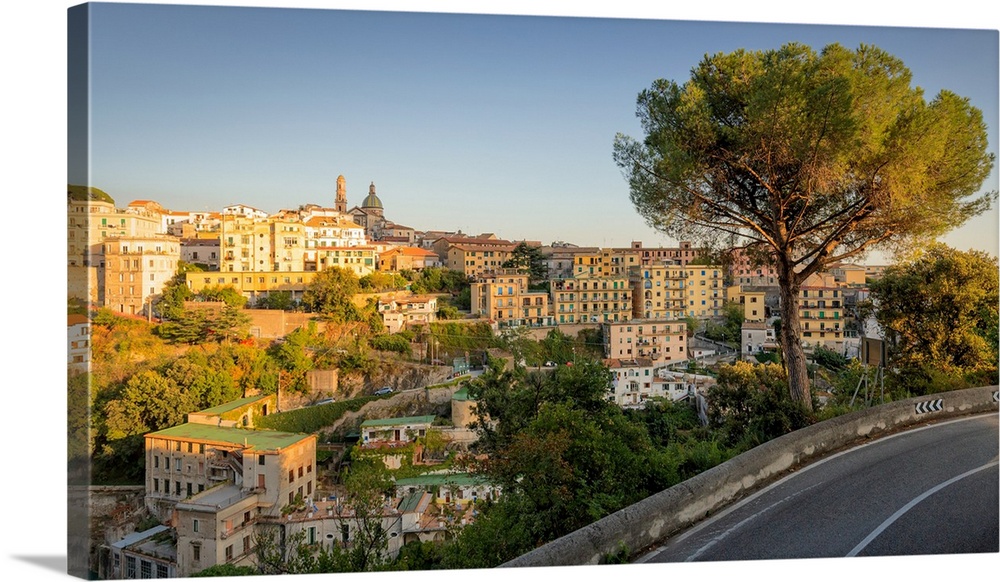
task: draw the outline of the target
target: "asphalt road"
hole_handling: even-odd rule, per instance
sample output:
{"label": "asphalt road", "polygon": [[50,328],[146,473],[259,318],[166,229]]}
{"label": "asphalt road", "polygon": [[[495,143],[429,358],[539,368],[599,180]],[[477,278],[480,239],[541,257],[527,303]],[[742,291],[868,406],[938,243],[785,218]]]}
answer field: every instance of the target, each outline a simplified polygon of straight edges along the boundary
{"label": "asphalt road", "polygon": [[1000,502],[998,473],[998,417],[997,413],[950,421],[907,431],[842,452],[806,467],[703,522],[641,557],[637,562],[672,562],[977,553],[1000,552]]}

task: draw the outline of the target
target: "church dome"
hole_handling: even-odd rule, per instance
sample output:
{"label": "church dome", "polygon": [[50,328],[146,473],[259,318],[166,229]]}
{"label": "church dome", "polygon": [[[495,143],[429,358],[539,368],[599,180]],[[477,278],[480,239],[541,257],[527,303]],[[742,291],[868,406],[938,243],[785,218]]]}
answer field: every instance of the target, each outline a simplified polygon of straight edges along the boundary
{"label": "church dome", "polygon": [[383,205],[381,201],[376,194],[375,187],[374,183],[372,182],[369,189],[369,193],[367,197],[363,200],[361,207],[364,208],[372,208],[383,209]]}

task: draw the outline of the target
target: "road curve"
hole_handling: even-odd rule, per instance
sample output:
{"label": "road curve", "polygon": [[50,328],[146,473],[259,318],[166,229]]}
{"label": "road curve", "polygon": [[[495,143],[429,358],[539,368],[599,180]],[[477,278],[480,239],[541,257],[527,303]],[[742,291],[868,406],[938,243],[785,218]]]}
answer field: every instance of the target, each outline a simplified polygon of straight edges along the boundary
{"label": "road curve", "polygon": [[671,562],[976,553],[1000,552],[1000,483],[998,467],[998,415],[994,413],[932,424],[889,436],[820,460],[779,481],[670,540],[635,561],[640,562]]}

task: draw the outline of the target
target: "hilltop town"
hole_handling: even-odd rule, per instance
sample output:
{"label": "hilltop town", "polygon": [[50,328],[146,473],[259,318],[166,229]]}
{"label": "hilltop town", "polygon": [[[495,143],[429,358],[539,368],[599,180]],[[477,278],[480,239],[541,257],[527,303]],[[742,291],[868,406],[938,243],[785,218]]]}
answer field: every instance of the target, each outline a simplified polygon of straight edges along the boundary
{"label": "hilltop town", "polygon": [[[478,518],[482,506],[504,496],[504,484],[487,473],[489,447],[476,439],[501,433],[488,411],[498,410],[479,376],[494,378],[506,369],[546,375],[554,385],[593,367],[596,401],[636,414],[659,410],[686,418],[688,430],[709,425],[706,402],[724,364],[780,362],[778,275],[765,260],[743,249],[707,249],[682,240],[676,247],[647,247],[637,240],[626,248],[581,247],[571,243],[505,240],[496,235],[415,229],[390,220],[373,182],[360,205],[349,206],[345,177],[339,176],[330,206],[306,204],[272,214],[241,204],[203,213],[169,209],[154,200],[133,200],[123,208],[98,188],[68,186],[69,366],[72,377],[102,378],[116,373],[108,352],[119,332],[135,339],[143,335],[190,356],[209,345],[265,350],[270,372],[251,375],[247,364],[230,364],[215,393],[184,396],[205,381],[171,363],[163,374],[181,394],[173,401],[150,379],[151,400],[175,409],[166,416],[119,412],[138,405],[127,391],[148,389],[121,370],[125,387],[97,414],[103,426],[129,425],[118,437],[105,427],[75,459],[94,484],[109,476],[110,466],[133,459],[131,495],[116,494],[92,532],[91,569],[103,578],[183,577],[204,571],[226,573],[359,570],[414,559],[408,543],[445,543]],[[864,364],[864,378],[851,376],[865,400],[876,396],[867,368],[879,369],[883,339],[872,314],[869,284],[882,276],[885,266],[839,264],[809,277],[797,296],[801,344],[814,359],[819,401],[845,402],[844,384],[831,373],[851,361]],[[313,554],[327,549],[343,563],[322,570]],[[306,566],[294,561],[299,547],[308,548]]]}

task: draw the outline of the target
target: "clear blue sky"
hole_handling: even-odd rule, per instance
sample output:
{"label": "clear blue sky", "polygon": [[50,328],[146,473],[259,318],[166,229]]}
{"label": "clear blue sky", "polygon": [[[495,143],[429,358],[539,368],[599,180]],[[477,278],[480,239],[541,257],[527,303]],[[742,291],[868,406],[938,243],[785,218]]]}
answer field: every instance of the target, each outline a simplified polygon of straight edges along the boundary
{"label": "clear blue sky", "polygon": [[[307,203],[332,204],[336,176],[346,176],[349,204],[359,204],[373,181],[390,219],[415,228],[492,232],[509,239],[564,240],[586,245],[623,246],[636,239],[649,245],[673,242],[647,227],[629,203],[627,186],[611,156],[614,133],[642,134],[634,113],[636,94],[658,77],[683,81],[705,53],[774,48],[792,40],[820,49],[833,41],[854,49],[861,43],[874,44],[901,58],[930,98],[944,87],[968,98],[986,114],[992,151],[997,152],[998,33],[994,31],[553,17],[364,12],[338,10],[95,4],[92,25],[92,184],[107,191],[122,205],[135,198],[154,199],[176,210],[214,210],[240,202],[271,212]],[[952,245],[997,251],[997,219],[990,215],[948,238]],[[985,188],[998,189],[995,170]]]}

